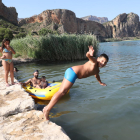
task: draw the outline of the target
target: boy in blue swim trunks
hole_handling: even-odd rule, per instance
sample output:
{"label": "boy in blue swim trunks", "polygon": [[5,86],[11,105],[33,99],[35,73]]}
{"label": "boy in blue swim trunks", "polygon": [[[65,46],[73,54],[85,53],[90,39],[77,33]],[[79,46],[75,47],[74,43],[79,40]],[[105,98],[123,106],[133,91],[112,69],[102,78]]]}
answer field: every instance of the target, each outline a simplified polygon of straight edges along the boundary
{"label": "boy in blue swim trunks", "polygon": [[49,103],[45,108],[44,106],[43,112],[46,119],[47,120],[49,120],[49,113],[52,108],[58,101],[61,97],[67,93],[67,92],[72,86],[77,78],[80,79],[88,77],[94,75],[97,80],[98,81],[100,85],[105,86],[107,85],[101,81],[99,74],[99,68],[105,67],[109,59],[107,55],[105,54],[101,54],[97,59],[93,57],[93,55],[94,51],[93,46],[89,46],[89,50],[86,54],[86,56],[89,60],[89,61],[82,65],[74,66],[70,68],[68,68],[65,72],[64,78],[62,82],[61,86],[58,92],[56,92]]}

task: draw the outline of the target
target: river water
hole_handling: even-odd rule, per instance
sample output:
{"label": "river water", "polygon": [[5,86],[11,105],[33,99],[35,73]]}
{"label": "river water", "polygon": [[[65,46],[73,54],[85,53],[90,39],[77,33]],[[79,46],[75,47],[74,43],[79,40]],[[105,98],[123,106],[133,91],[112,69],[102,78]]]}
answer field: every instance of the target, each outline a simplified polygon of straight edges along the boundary
{"label": "river water", "polygon": [[[51,118],[50,120],[63,127],[69,137],[73,140],[140,140],[140,127],[139,123],[140,121],[140,41],[124,41],[120,42],[100,43],[99,54],[103,53],[107,53],[109,56],[109,61],[105,68],[100,69],[100,76],[102,81],[108,85],[105,87],[101,86],[97,81],[94,76],[83,79],[77,79],[75,83],[71,89],[69,95],[67,95],[60,100],[50,112]],[[17,66],[20,71],[18,73],[18,77],[19,81],[25,81],[28,79],[33,77],[33,71],[37,69],[40,71],[40,76],[46,75],[48,81],[62,81],[64,74],[65,70],[69,67],[82,64],[87,61],[79,61],[77,62],[58,63],[56,64],[37,63],[23,64]],[[48,101],[34,100],[38,105],[38,110],[42,110],[44,106],[48,104]]]}

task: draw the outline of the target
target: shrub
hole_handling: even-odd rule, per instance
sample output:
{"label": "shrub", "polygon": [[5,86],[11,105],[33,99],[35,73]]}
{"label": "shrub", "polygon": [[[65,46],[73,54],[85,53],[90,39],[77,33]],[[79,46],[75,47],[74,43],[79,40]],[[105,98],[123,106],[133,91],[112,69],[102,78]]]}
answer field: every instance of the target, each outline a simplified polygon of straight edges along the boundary
{"label": "shrub", "polygon": [[6,29],[7,28],[0,28],[0,35],[1,33],[4,34]]}
{"label": "shrub", "polygon": [[13,38],[13,34],[11,30],[4,28],[0,28],[0,42],[5,38],[9,38],[11,40]]}
{"label": "shrub", "polygon": [[13,38],[22,38],[26,36],[26,33],[20,33],[14,36],[16,37]]}
{"label": "shrub", "polygon": [[53,34],[53,31],[45,28],[41,28],[43,29],[39,30],[39,35],[43,35],[44,36],[48,34],[48,33]]}
{"label": "shrub", "polygon": [[14,57],[16,58],[22,56],[18,53],[14,54]]}
{"label": "shrub", "polygon": [[72,60],[78,60],[85,59],[86,57],[85,53],[86,54],[89,45],[93,45],[95,51],[94,55],[96,56],[96,54],[98,50],[98,43],[95,36],[90,35],[50,35],[46,36],[35,37],[31,36],[27,36],[24,38],[17,39],[13,39],[11,42],[11,46],[15,49],[16,53],[20,54],[21,56],[21,57],[25,58],[40,59],[50,61]]}
{"label": "shrub", "polygon": [[6,28],[4,38],[9,38],[11,40],[13,38],[13,34],[11,30],[7,29]]}
{"label": "shrub", "polygon": [[44,36],[49,34],[53,34],[58,35],[59,33],[59,32],[55,30],[55,31],[49,29],[43,28],[41,30],[40,29],[38,33],[40,36]]}

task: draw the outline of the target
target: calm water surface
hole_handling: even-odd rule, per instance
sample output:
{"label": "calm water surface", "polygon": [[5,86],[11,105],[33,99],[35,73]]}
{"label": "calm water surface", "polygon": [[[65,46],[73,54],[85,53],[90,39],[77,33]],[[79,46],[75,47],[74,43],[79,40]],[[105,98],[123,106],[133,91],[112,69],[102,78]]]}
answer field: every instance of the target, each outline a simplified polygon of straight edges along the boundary
{"label": "calm water surface", "polygon": [[[110,59],[106,67],[100,70],[100,75],[102,82],[106,83],[107,87],[101,86],[96,80],[94,76],[87,78],[81,80],[77,79],[76,82],[71,89],[69,94],[61,99],[54,107],[51,112],[51,118],[50,120],[63,127],[69,137],[73,140],[140,140],[140,76],[140,41],[124,41],[122,42],[100,43],[99,54],[104,52],[108,54]],[[19,81],[25,81],[33,77],[33,71],[37,69],[40,71],[40,76],[45,75],[49,81],[55,80],[56,81],[62,81],[64,74],[65,70],[69,67],[85,63],[87,61],[80,61],[78,62],[67,63],[57,64],[35,63],[20,65],[17,66],[19,70],[18,77]],[[34,100],[38,105],[38,110],[42,110],[43,106],[49,103],[45,101]]]}

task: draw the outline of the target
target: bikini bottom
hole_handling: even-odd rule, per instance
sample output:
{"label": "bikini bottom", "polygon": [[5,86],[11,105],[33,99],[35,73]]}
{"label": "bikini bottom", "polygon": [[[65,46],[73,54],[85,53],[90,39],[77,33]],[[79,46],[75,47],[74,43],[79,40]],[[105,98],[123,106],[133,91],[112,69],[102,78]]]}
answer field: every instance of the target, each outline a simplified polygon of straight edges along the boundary
{"label": "bikini bottom", "polygon": [[4,60],[10,64],[12,61],[12,59],[1,59]]}

